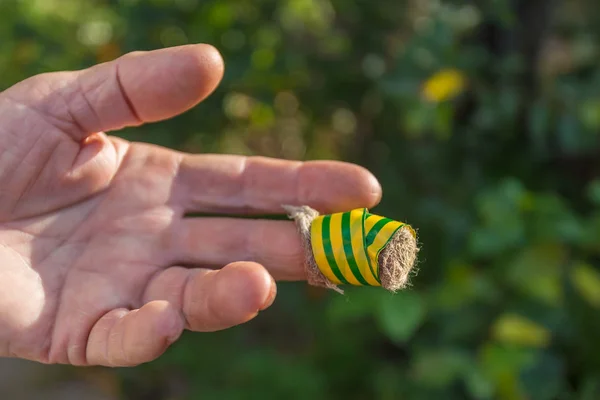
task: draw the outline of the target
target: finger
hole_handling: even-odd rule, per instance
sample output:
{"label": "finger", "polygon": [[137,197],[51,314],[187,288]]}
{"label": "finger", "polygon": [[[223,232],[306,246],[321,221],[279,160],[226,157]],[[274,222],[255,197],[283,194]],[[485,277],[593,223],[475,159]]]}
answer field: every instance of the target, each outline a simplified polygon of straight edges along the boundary
{"label": "finger", "polygon": [[217,331],[231,327],[250,321],[261,311],[269,307],[274,300],[276,293],[276,286],[274,280],[261,265],[250,262],[239,262],[230,264],[219,270],[195,269],[188,269],[180,267],[172,267],[162,271],[149,283],[143,301],[164,300],[179,307],[186,320],[186,328],[194,331],[203,332]]}
{"label": "finger", "polygon": [[109,131],[170,118],[195,106],[215,89],[223,75],[223,61],[217,50],[208,45],[199,44],[170,48],[147,52],[136,52],[125,55],[113,61],[97,65],[83,71],[54,73],[39,75],[9,89],[7,95],[25,104],[29,104],[63,130],[71,134],[75,140],[80,140],[90,134],[102,131]]}
{"label": "finger", "polygon": [[353,164],[330,161],[297,162],[259,157],[249,157],[225,155],[188,155],[183,160],[179,171],[173,199],[188,212],[283,213],[282,205],[308,205],[322,212],[330,212],[364,207],[369,208],[374,206],[381,200],[381,188],[376,178],[368,170]]}
{"label": "finger", "polygon": [[179,311],[166,301],[153,301],[136,310],[118,309],[111,311],[103,316],[92,329],[88,341],[86,355],[88,364],[116,367],[125,366],[134,366],[154,360],[162,354],[182,333],[184,326],[184,321]]}
{"label": "finger", "polygon": [[304,256],[301,239],[297,232],[295,225],[290,221],[278,221],[223,218],[188,218],[180,221],[173,225],[169,233],[168,247],[171,253],[169,259],[174,264],[194,265],[206,267],[220,266],[243,260],[255,262],[264,266],[276,280],[296,281],[306,279],[303,266]]}

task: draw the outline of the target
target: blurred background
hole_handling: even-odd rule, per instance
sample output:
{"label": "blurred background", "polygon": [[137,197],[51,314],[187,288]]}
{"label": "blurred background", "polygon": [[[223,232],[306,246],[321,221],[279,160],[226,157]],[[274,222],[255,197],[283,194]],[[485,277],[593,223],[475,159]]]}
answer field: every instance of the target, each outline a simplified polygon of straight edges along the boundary
{"label": "blurred background", "polygon": [[0,90],[40,72],[78,69],[115,58],[127,52],[202,42],[213,44],[222,52],[227,66],[224,81],[215,94],[194,110],[169,121],[117,134],[191,152],[253,154],[291,159],[338,159],[359,163],[374,172],[383,185],[384,199],[374,212],[410,223],[419,229],[422,251],[413,287],[394,296],[373,288],[349,288],[344,296],[296,283],[280,283],[277,303],[251,323],[216,334],[187,334],[156,362],[130,369],[49,367],[12,360],[0,361],[0,398],[5,399],[297,399],[477,399],[600,400],[600,64],[599,60],[600,4],[591,0],[487,0],[483,1],[387,0],[0,0]]}

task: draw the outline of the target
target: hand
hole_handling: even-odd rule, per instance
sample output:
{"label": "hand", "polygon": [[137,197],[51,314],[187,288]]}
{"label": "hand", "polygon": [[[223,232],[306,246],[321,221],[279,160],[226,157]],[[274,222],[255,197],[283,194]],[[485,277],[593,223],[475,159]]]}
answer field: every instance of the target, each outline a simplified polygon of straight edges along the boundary
{"label": "hand", "polygon": [[186,154],[151,145],[128,142],[102,133],[173,117],[195,106],[215,89],[223,75],[223,62],[215,48],[202,44],[134,54],[81,71],[40,74],[18,84],[0,94],[0,356],[24,358],[41,362],[80,365],[130,366],[154,360],[187,329],[199,332],[217,331],[248,321],[273,303],[276,291],[275,280],[304,280],[301,243],[292,221],[270,221],[219,217],[183,218],[188,213],[235,214],[282,213],[281,204],[307,204],[324,212],[374,206],[380,199],[381,189],[373,176],[358,166],[335,162],[297,162],[251,157]]}

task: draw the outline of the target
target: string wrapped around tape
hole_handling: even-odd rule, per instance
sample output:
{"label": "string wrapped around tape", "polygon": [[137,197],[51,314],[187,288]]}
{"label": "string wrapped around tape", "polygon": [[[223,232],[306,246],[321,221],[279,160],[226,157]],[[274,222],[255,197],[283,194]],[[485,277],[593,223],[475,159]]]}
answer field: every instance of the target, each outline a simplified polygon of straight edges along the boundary
{"label": "string wrapped around tape", "polygon": [[371,286],[380,286],[393,292],[405,287],[412,272],[418,253],[416,232],[410,225],[371,213],[366,209],[359,209],[327,215],[321,215],[315,210],[307,206],[297,207],[285,206],[289,216],[294,220],[303,239],[305,254],[305,266],[309,284],[333,289],[341,293],[337,285]]}

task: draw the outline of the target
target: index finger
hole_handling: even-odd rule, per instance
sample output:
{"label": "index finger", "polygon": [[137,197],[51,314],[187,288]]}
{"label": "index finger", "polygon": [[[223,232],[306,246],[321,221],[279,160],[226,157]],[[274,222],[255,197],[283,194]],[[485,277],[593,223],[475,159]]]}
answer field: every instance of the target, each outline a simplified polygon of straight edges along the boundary
{"label": "index finger", "polygon": [[174,196],[175,201],[187,212],[248,214],[267,213],[279,214],[283,212],[282,205],[307,205],[323,213],[342,211],[358,208],[371,208],[378,204],[382,194],[381,186],[375,177],[366,169],[358,165],[336,161],[314,161],[300,162],[261,157],[251,157],[228,155],[187,155],[182,162],[176,180]]}

